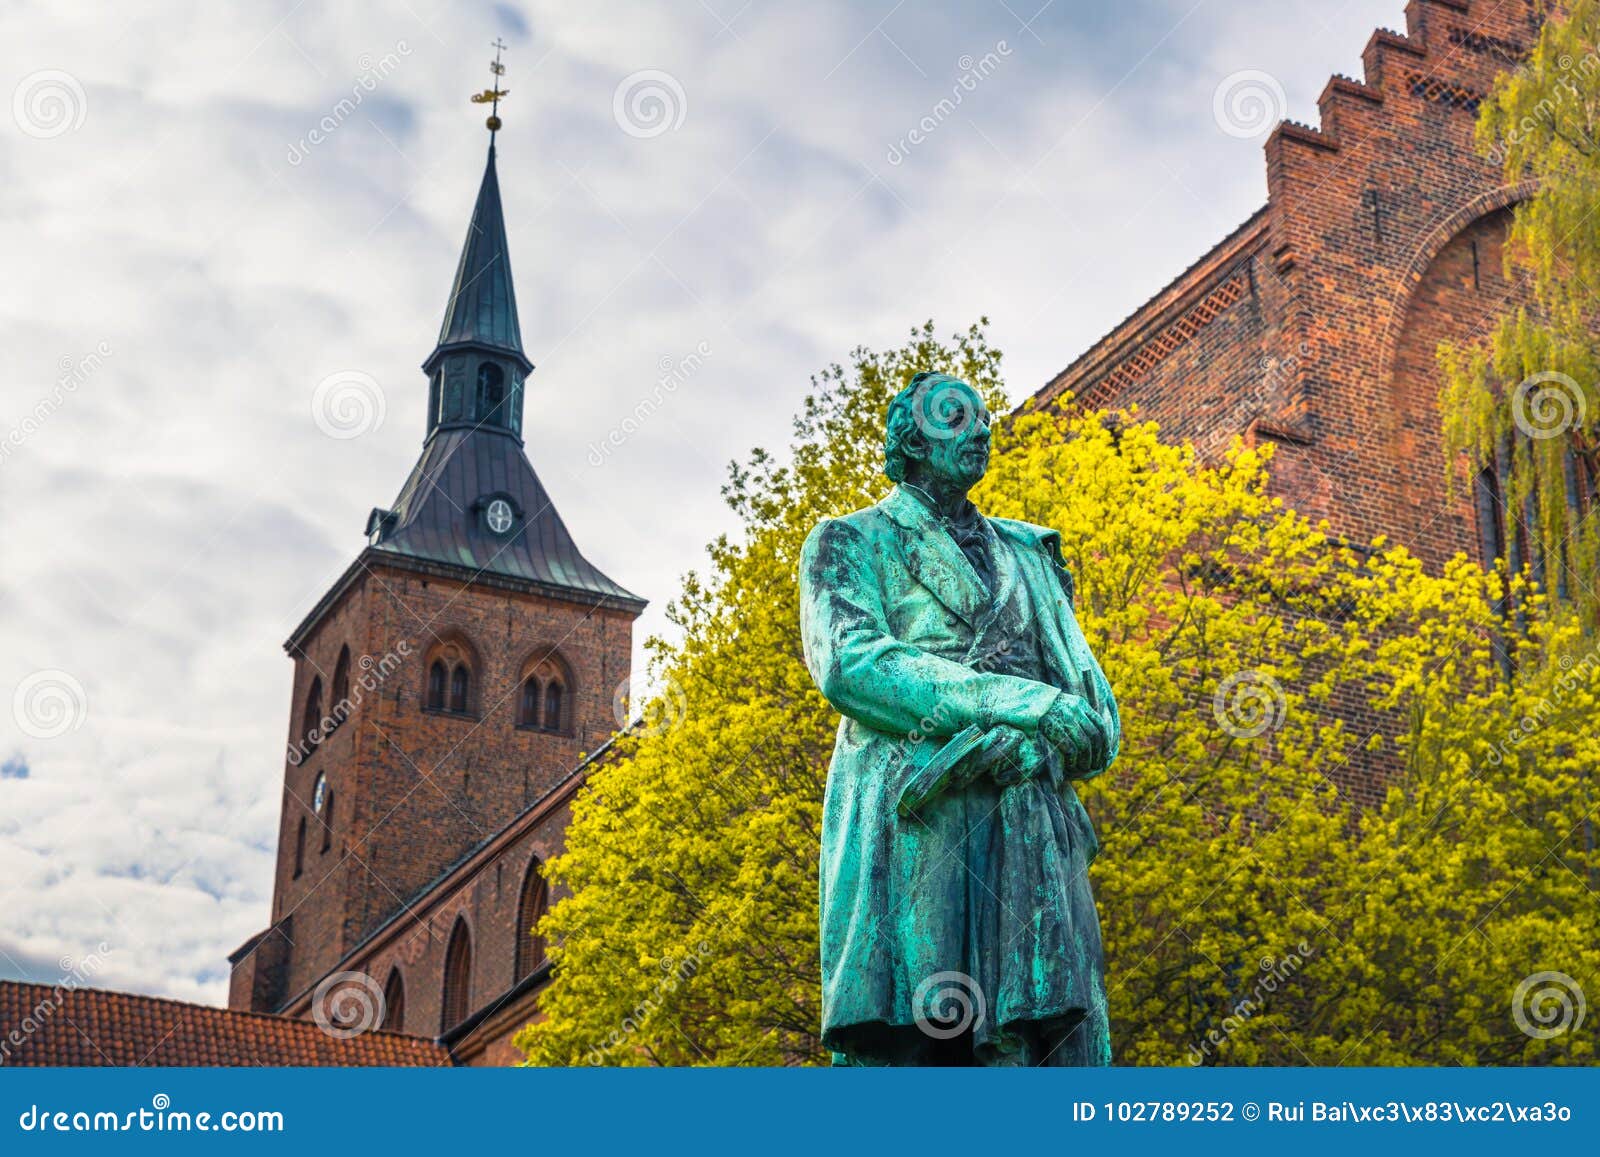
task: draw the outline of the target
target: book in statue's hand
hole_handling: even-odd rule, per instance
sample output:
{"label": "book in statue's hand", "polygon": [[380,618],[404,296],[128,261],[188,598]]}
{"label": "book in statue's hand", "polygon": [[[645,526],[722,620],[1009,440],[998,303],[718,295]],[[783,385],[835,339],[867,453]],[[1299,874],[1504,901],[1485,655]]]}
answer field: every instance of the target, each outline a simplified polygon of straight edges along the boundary
{"label": "book in statue's hand", "polygon": [[898,813],[903,819],[913,815],[917,809],[965,777],[959,774],[966,770],[960,765],[985,742],[986,733],[975,725],[969,725],[948,740],[930,760],[911,777],[901,794],[898,806]]}

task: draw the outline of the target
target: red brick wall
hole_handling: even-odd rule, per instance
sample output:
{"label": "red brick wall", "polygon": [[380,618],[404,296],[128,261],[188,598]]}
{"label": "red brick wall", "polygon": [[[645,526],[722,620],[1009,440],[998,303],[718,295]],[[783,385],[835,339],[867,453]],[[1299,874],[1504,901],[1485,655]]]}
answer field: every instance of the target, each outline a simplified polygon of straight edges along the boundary
{"label": "red brick wall", "polygon": [[[1489,93],[1495,78],[1537,38],[1538,15],[1529,0],[1415,0],[1407,6],[1407,36],[1375,32],[1364,52],[1365,83],[1334,77],[1321,95],[1319,130],[1285,122],[1266,143],[1269,200],[1264,210],[1037,393],[1031,405],[1069,390],[1092,405],[1116,409],[1135,403],[1169,435],[1215,456],[1236,435],[1276,442],[1272,488],[1293,507],[1359,543],[1385,535],[1437,567],[1457,552],[1479,557],[1470,490],[1464,485],[1449,497],[1439,406],[1438,344],[1479,338],[1525,291],[1503,275],[1503,248],[1512,205],[1529,190],[1506,186],[1495,166],[1475,153],[1473,101]],[[1384,761],[1363,755],[1329,773],[1357,800],[1379,799]],[[1358,688],[1344,688],[1336,706],[1361,737],[1380,726]]]}
{"label": "red brick wall", "polygon": [[[1266,144],[1269,196],[1258,241],[1226,243],[1036,395],[1037,400],[1069,390],[1097,405],[1137,405],[1170,433],[1215,454],[1237,433],[1278,440],[1276,488],[1294,507],[1360,542],[1385,534],[1437,565],[1459,550],[1477,554],[1470,503],[1447,500],[1434,351],[1440,341],[1478,337],[1520,292],[1502,276],[1501,253],[1510,205],[1527,190],[1505,187],[1496,168],[1475,152],[1473,100],[1489,92],[1509,53],[1531,44],[1537,23],[1527,0],[1415,0],[1407,8],[1408,36],[1376,32],[1364,50],[1365,84],[1334,77],[1320,98],[1321,129],[1282,124]],[[1186,315],[1193,300],[1215,300],[1224,283],[1242,285],[1203,327],[1189,334]]]}
{"label": "red brick wall", "polygon": [[[615,694],[631,668],[632,614],[597,609],[498,586],[377,565],[357,579],[309,634],[296,657],[288,741],[298,740],[304,706],[313,678],[321,674],[326,711],[340,647],[372,662],[352,666],[354,714],[298,764],[287,761],[273,916],[275,924],[292,916],[292,946],[274,978],[236,985],[272,1008],[305,992],[390,916],[417,903],[419,893],[553,787],[616,731]],[[551,733],[517,726],[522,675],[553,649],[570,675],[564,733]],[[470,657],[473,691],[467,716],[424,710],[429,655],[441,644],[453,644]],[[320,824],[310,807],[317,775],[325,774],[334,799],[332,847],[322,853]],[[302,816],[308,819],[304,872],[294,876],[295,834]],[[492,953],[510,930],[491,924],[476,932]]]}

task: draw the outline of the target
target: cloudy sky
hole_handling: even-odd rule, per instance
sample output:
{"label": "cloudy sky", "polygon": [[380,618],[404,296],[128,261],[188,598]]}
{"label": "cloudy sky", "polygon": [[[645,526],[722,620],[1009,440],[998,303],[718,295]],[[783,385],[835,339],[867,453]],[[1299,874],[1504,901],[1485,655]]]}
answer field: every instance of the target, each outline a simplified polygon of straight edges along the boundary
{"label": "cloudy sky", "polygon": [[[1315,121],[1315,98],[1331,72],[1359,75],[1361,48],[1374,26],[1403,27],[1403,0],[982,0],[940,4],[700,0],[699,4],[209,2],[10,3],[0,17],[0,87],[13,98],[0,130],[0,442],[0,725],[0,977],[55,980],[91,951],[104,956],[94,984],[222,1003],[228,952],[267,921],[291,672],[281,641],[361,546],[366,511],[390,503],[420,449],[426,388],[418,364],[430,351],[484,161],[483,111],[465,98],[487,84],[491,39],[509,45],[499,164],[531,378],[526,448],[581,546],[604,571],[654,602],[641,626],[655,632],[679,577],[730,522],[717,496],[727,462],[756,445],[781,446],[810,374],[861,344],[889,346],[927,317],[947,332],[988,314],[1014,399],[1025,396],[1262,203],[1261,143],[1273,115]],[[670,365],[699,350],[703,363],[657,413],[604,456],[595,451]]]}

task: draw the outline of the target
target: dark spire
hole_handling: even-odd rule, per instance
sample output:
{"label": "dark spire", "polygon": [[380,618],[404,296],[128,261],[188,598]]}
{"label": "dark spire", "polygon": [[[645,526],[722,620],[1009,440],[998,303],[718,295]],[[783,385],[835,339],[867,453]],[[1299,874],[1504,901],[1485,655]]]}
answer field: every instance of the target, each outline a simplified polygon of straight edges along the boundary
{"label": "dark spire", "polygon": [[495,147],[491,144],[481,185],[448,300],[433,361],[441,351],[455,345],[474,344],[510,352],[531,369],[523,350],[509,257],[501,195],[497,177]]}
{"label": "dark spire", "polygon": [[534,367],[523,350],[496,167],[495,146],[491,144],[481,185],[444,314],[437,345],[422,367],[430,379],[428,435],[441,426],[457,424],[521,434],[524,380]]}
{"label": "dark spire", "polygon": [[[373,558],[389,559],[428,573],[441,573],[638,615],[646,603],[606,576],[583,556],[524,452],[520,439],[525,379],[533,368],[522,349],[492,135],[488,160],[435,349],[422,366],[430,379],[428,433],[419,459],[391,509],[373,509],[366,525],[369,549],[301,623],[287,646],[298,646]],[[473,97],[474,102],[494,105],[507,94],[497,86]],[[486,125],[493,135],[502,126],[494,111]],[[497,59],[492,68],[497,78],[504,73]]]}

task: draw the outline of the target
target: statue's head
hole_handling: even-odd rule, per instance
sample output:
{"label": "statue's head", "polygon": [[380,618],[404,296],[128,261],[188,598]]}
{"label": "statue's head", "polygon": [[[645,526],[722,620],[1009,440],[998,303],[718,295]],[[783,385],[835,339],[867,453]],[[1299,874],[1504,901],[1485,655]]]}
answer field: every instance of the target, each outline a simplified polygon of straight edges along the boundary
{"label": "statue's head", "polygon": [[885,444],[885,473],[891,480],[928,487],[930,482],[942,489],[968,489],[982,478],[988,466],[990,439],[990,414],[974,387],[945,373],[921,372],[888,405]]}

